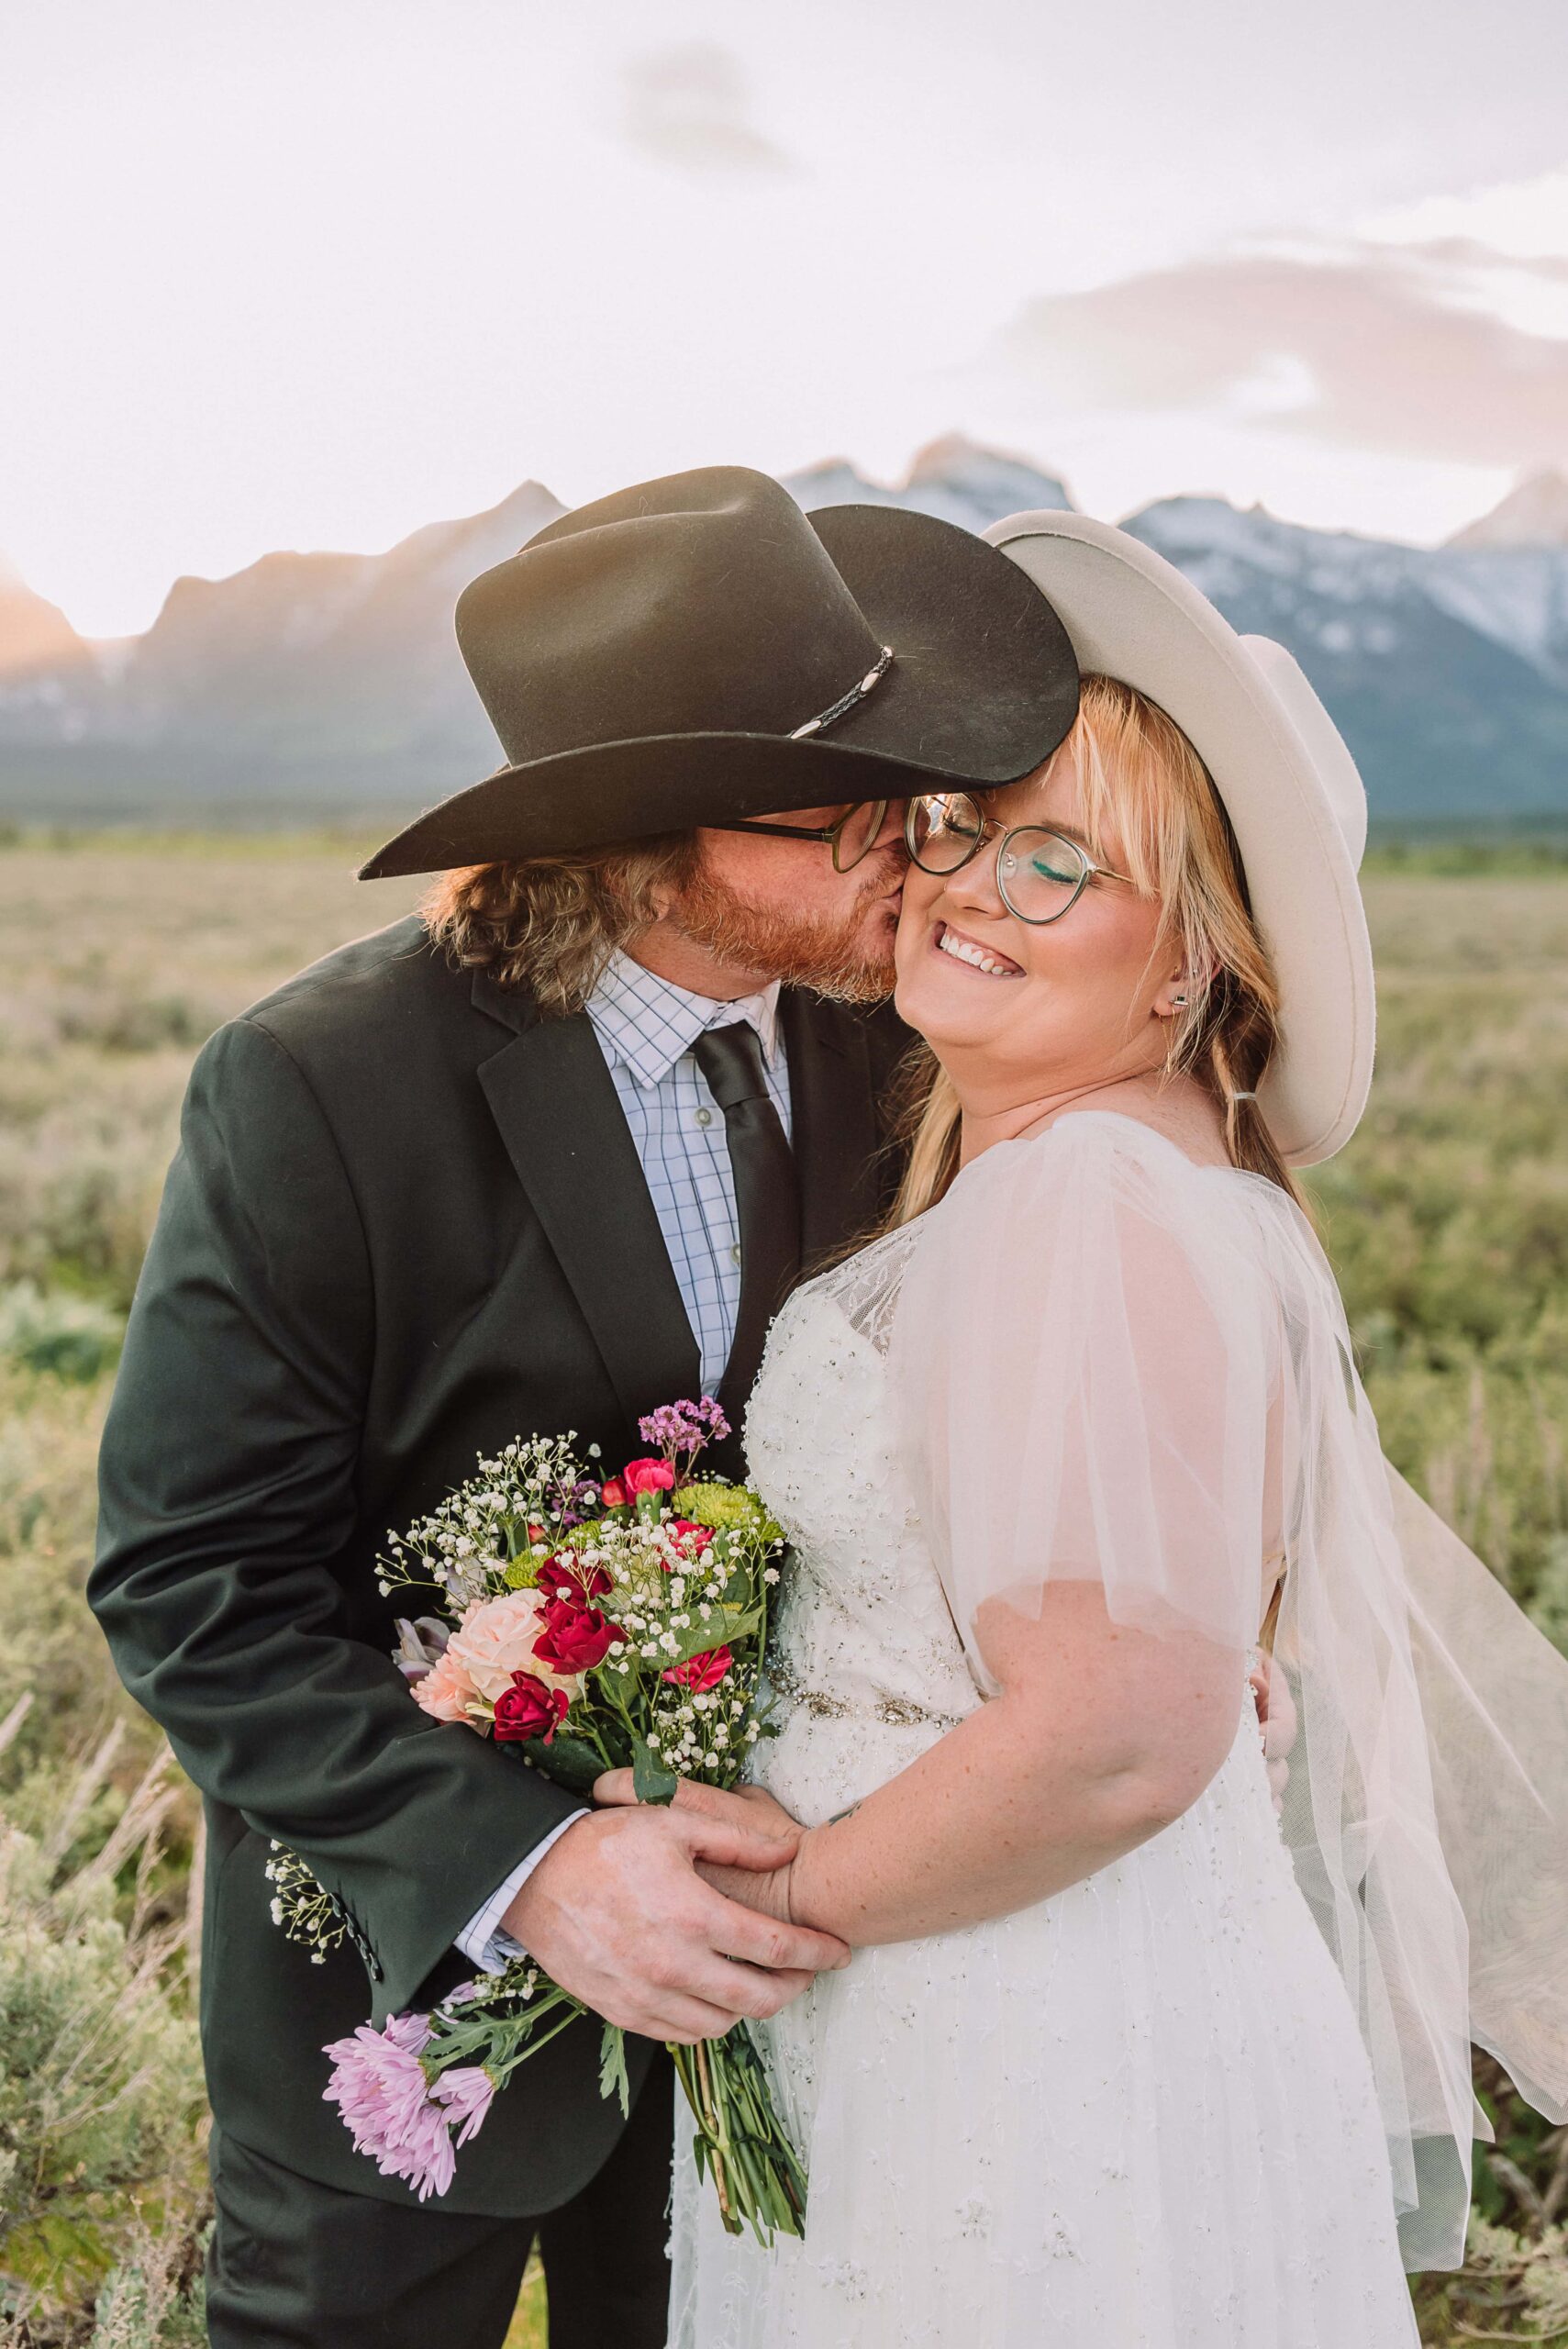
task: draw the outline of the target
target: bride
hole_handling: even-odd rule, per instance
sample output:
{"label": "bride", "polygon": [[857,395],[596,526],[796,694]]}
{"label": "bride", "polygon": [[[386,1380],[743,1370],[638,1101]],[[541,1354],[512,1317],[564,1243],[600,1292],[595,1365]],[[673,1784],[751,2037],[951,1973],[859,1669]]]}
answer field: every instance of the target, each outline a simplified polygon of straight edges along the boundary
{"label": "bride", "polygon": [[[1120,532],[1049,513],[993,533],[1057,606],[1086,674],[1079,721],[1043,771],[1006,790],[911,803],[896,1001],[939,1063],[893,1230],[796,1295],[776,1323],[747,1427],[752,1474],[794,1544],[769,1669],[780,1734],[761,1751],[750,1800],[801,1834],[787,1871],[718,1881],[851,1943],[857,1954],[762,2031],[780,2098],[810,2170],[806,2236],[765,2250],[726,2233],[683,2148],[676,2165],[672,2344],[694,2349],[1389,2349],[1417,2341],[1404,2267],[1460,2263],[1469,2186],[1471,2038],[1491,2046],[1553,2120],[1568,2116],[1566,1666],[1384,1463],[1336,1287],[1291,1175],[1347,1141],[1367,1097],[1374,1019],[1370,951],[1356,879],[1366,808],[1351,757],[1288,654],[1235,634],[1177,573]],[[1262,1642],[1294,1696],[1301,1730],[1277,1816],[1249,1681]]]}

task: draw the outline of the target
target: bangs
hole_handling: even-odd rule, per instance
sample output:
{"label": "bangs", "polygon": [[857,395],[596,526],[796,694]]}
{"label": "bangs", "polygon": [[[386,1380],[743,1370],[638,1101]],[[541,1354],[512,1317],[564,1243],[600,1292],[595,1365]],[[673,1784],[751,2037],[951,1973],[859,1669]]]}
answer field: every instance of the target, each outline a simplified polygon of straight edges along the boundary
{"label": "bangs", "polygon": [[1079,782],[1087,842],[1095,859],[1123,872],[1140,896],[1160,902],[1162,936],[1178,918],[1192,843],[1193,816],[1203,800],[1218,807],[1206,770],[1186,738],[1164,712],[1129,685],[1091,674],[1084,677],[1079,714],[1054,758],[1071,758]]}

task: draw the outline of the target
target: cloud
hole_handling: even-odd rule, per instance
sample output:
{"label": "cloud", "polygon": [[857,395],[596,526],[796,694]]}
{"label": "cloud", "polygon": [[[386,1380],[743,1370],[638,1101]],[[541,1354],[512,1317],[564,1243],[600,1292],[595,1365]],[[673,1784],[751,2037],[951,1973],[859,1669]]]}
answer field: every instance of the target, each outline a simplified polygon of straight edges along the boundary
{"label": "cloud", "polygon": [[1568,467],[1568,261],[1555,255],[1522,258],[1452,236],[1418,245],[1294,243],[1228,253],[1029,304],[1002,337],[1001,362],[1054,409],[1199,411],[1356,448],[1483,465]]}
{"label": "cloud", "polygon": [[730,51],[716,44],[697,42],[662,49],[632,60],[623,70],[623,136],[633,148],[661,162],[696,175],[781,175],[794,172],[792,159],[750,122],[750,95],[739,62]]}

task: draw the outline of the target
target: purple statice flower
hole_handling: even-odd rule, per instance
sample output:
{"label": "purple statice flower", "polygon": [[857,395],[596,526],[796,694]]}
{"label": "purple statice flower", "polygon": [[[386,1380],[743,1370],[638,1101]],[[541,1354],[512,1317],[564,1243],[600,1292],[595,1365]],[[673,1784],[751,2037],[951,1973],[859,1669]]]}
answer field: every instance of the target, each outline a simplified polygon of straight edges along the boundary
{"label": "purple statice flower", "polygon": [[573,1487],[559,1519],[561,1529],[565,1531],[586,1522],[599,1504],[601,1489],[600,1484],[591,1479],[579,1479]]}
{"label": "purple statice flower", "polygon": [[729,1423],[718,1402],[706,1396],[693,1401],[684,1401],[661,1407],[639,1420],[639,1431],[645,1441],[660,1446],[672,1462],[683,1452],[695,1455],[710,1441],[720,1441],[729,1433]]}
{"label": "purple statice flower", "polygon": [[393,2017],[380,2033],[362,2024],[348,2038],[330,2043],[324,2050],[335,2065],[323,2098],[336,2104],[358,2150],[374,2159],[382,2175],[404,2179],[417,2189],[419,2200],[448,2191],[456,2168],[450,2114],[445,2105],[435,2100],[419,2057],[430,2036],[428,2019],[418,2013]]}
{"label": "purple statice flower", "polygon": [[439,2076],[430,2090],[434,2099],[445,2108],[449,2124],[458,2129],[456,2143],[460,2148],[477,2133],[488,2113],[495,2090],[495,2084],[483,2065],[454,2066]]}
{"label": "purple statice flower", "polygon": [[415,1619],[395,1619],[400,1642],[393,1659],[411,1685],[423,1678],[443,1653],[450,1636],[450,1626],[434,1617],[424,1616]]}

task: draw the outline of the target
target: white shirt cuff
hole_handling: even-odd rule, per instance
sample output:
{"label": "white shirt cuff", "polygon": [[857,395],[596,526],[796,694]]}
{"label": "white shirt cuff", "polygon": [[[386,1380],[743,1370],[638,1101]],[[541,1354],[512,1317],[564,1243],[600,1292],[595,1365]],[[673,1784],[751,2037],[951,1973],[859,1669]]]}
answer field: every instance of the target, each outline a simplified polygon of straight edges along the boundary
{"label": "white shirt cuff", "polygon": [[535,1846],[505,1879],[456,1939],[456,1946],[483,1974],[499,1974],[509,1962],[526,1954],[512,1935],[501,1929],[501,1920],[529,1876],[561,1836],[579,1819],[589,1815],[585,1809],[572,1813]]}

